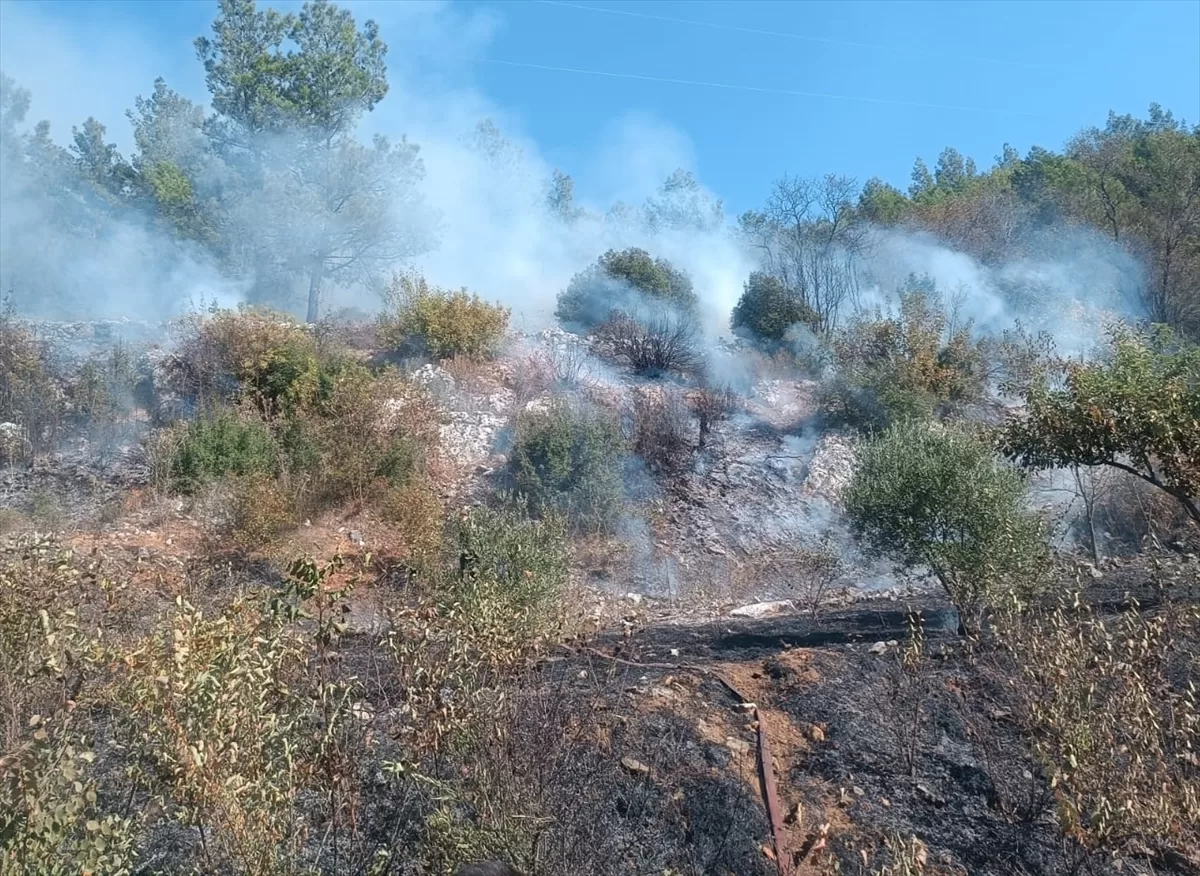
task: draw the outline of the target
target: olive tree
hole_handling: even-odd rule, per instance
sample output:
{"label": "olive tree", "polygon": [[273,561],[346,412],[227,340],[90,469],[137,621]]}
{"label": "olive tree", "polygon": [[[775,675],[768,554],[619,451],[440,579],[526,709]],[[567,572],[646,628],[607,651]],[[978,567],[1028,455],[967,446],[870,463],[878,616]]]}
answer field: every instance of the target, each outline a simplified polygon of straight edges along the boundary
{"label": "olive tree", "polygon": [[1166,492],[1180,503],[1193,522],[1200,523],[1200,348],[1177,338],[1165,325],[1141,332],[1123,328],[1112,331],[1109,355],[1096,362],[1057,360],[1046,377],[1024,389],[1024,409],[1009,419],[1000,432],[999,447],[1010,458],[1032,470],[1078,466],[1106,466],[1124,471]]}
{"label": "olive tree", "polygon": [[1020,471],[1004,463],[984,441],[972,434],[926,423],[906,422],[891,426],[864,445],[844,501],[854,532],[874,554],[890,558],[903,568],[931,570],[959,612],[965,627],[976,627],[981,609],[1005,586],[1025,586],[1035,580],[1045,548],[1039,519],[1026,508],[1026,483]]}

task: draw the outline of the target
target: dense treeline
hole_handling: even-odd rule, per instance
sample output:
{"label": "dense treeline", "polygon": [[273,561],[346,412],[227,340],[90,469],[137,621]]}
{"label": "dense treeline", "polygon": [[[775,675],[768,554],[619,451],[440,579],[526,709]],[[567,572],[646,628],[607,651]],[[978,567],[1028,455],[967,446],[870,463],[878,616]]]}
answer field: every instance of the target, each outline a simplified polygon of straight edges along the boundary
{"label": "dense treeline", "polygon": [[[377,137],[365,144],[357,135],[358,122],[387,96],[386,47],[374,22],[356,23],[350,13],[325,0],[312,0],[296,15],[259,8],[253,0],[221,0],[211,36],[195,41],[211,96],[212,116],[161,80],[127,112],[135,146],[132,156],[121,156],[102,121],[88,117],[60,147],[44,121],[30,127],[31,92],[8,77],[0,78],[0,148],[3,164],[2,284],[25,302],[55,299],[78,311],[109,293],[66,269],[47,271],[45,266],[85,262],[115,240],[139,255],[145,284],[156,291],[178,281],[178,263],[210,259],[251,301],[319,313],[323,290],[335,285],[382,288],[396,266],[436,247],[444,219],[423,194],[424,168],[418,143]],[[1200,330],[1200,129],[1191,127],[1154,104],[1145,119],[1111,114],[1104,127],[1084,129],[1059,151],[1035,147],[1023,158],[1007,144],[991,169],[983,169],[951,147],[942,151],[933,169],[917,158],[907,193],[875,177],[862,186],[847,177],[780,178],[762,209],[741,215],[735,233],[760,256],[765,270],[813,328],[829,327],[856,286],[855,260],[870,239],[869,227],[924,230],[987,265],[1054,253],[1065,227],[1089,229],[1111,239],[1143,265],[1136,304],[1145,315],[1195,336]],[[585,221],[636,228],[645,235],[671,231],[713,233],[725,227],[722,205],[708,196],[689,173],[677,170],[643,205],[613,204],[602,218],[576,205],[572,177],[555,170],[549,180],[528,180],[543,218],[569,227]],[[465,145],[500,174],[524,159],[492,122],[486,120],[464,138]]]}

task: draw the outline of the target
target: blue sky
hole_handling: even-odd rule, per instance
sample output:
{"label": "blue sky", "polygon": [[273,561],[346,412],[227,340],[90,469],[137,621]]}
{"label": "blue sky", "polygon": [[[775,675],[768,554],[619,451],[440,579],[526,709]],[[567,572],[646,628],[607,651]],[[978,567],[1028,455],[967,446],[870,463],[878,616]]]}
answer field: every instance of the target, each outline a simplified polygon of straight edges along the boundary
{"label": "blue sky", "polygon": [[[1200,120],[1200,1],[1023,3],[784,2],[473,2],[438,6],[350,2],[359,18],[376,17],[391,48],[390,64],[405,84],[388,97],[372,124],[398,134],[420,113],[426,130],[439,105],[454,104],[456,121],[479,109],[496,115],[546,161],[574,175],[584,196],[607,197],[626,163],[654,173],[671,163],[686,163],[735,213],[759,204],[780,174],[844,173],[863,181],[875,175],[904,188],[917,154],[931,163],[947,144],[987,165],[1007,141],[1024,153],[1032,144],[1056,147],[1082,126],[1103,123],[1109,109],[1141,115],[1153,100],[1192,122]],[[0,65],[34,91],[34,116],[50,118],[60,140],[90,112],[106,121],[118,143],[128,143],[122,111],[160,75],[190,96],[203,99],[203,76],[190,42],[208,29],[217,4],[195,0],[66,0],[0,0]],[[657,154],[642,161],[641,148]]]}

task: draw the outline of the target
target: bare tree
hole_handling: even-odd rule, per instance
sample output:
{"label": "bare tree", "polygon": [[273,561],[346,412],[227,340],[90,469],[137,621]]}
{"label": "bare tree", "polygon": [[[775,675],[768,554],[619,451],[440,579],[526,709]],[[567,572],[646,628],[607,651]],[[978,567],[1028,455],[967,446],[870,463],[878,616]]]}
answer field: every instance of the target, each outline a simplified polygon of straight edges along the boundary
{"label": "bare tree", "polygon": [[737,407],[737,396],[729,386],[718,388],[706,386],[690,398],[690,408],[699,420],[699,430],[698,449],[703,450],[707,445],[708,438],[715,423],[725,419]]}
{"label": "bare tree", "polygon": [[642,321],[621,313],[616,313],[597,330],[597,337],[614,358],[631,368],[638,375],[656,377],[672,373],[684,375],[695,372],[701,363],[697,348],[697,329],[692,321],[683,317],[676,318],[666,315],[655,316]]}
{"label": "bare tree", "polygon": [[678,392],[650,390],[636,395],[633,406],[633,448],[656,474],[669,475],[679,474],[688,468],[694,448],[691,440],[692,428],[689,409]]}
{"label": "bare tree", "polygon": [[845,305],[854,303],[859,289],[856,261],[867,245],[867,227],[855,219],[853,201],[857,189],[855,181],[846,177],[828,175],[822,178],[785,177],[776,182],[763,212],[746,214],[742,219],[743,231],[763,254],[766,270],[778,278],[797,299],[817,315],[817,328],[826,331],[834,328]]}

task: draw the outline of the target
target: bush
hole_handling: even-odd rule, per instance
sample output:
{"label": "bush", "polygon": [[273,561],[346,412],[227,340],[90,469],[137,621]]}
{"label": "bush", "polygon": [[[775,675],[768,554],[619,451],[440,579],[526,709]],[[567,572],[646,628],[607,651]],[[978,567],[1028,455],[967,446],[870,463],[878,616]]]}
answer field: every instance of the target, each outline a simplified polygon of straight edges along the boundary
{"label": "bush", "polygon": [[1168,328],[1160,326],[1144,334],[1121,328],[1113,332],[1105,360],[1085,363],[1058,360],[1052,369],[1060,384],[1053,387],[1047,379],[1034,380],[1024,391],[1025,410],[1010,419],[1000,434],[999,445],[1006,456],[1035,471],[1070,465],[1111,467],[1135,476],[1175,499],[1195,524],[1200,525],[1200,434],[1200,347],[1175,338]]}
{"label": "bush", "polygon": [[501,658],[519,653],[550,633],[561,620],[562,600],[568,579],[569,557],[564,521],[552,512],[537,520],[529,519],[521,508],[511,505],[498,509],[476,508],[464,513],[457,522],[451,543],[457,552],[457,568],[442,586],[444,609],[460,621],[489,656]]}
{"label": "bush", "polygon": [[204,484],[227,475],[275,474],[278,466],[278,448],[267,426],[257,419],[244,418],[229,409],[204,414],[188,424],[172,461],[174,481],[179,491],[192,494]]}
{"label": "bush", "polygon": [[385,312],[379,317],[378,328],[380,339],[391,348],[401,350],[415,342],[425,354],[437,359],[461,356],[477,359],[491,359],[498,353],[509,324],[510,311],[498,304],[490,304],[465,289],[452,291],[431,287],[420,275],[396,275],[385,295]]}
{"label": "bush", "polygon": [[527,498],[536,513],[560,512],[579,528],[606,529],[617,517],[622,497],[621,465],[624,448],[619,426],[612,416],[555,400],[546,411],[525,413],[518,419],[514,444],[510,457],[510,469],[516,491]]}
{"label": "bush", "polygon": [[926,422],[933,418],[935,411],[934,400],[925,393],[886,382],[874,387],[863,386],[843,376],[837,376],[823,384],[818,392],[818,404],[825,420],[831,424],[870,434],[885,430],[889,425],[910,422]]}
{"label": "bush", "polygon": [[738,407],[738,397],[731,387],[704,386],[689,398],[689,405],[699,422],[698,449],[702,450],[706,447],[712,429],[715,424],[728,418]]}
{"label": "bush", "polygon": [[292,502],[275,479],[262,474],[253,474],[236,480],[233,486],[230,508],[232,541],[241,550],[252,550],[269,544],[293,527],[296,522],[295,510]]}
{"label": "bush", "polygon": [[654,259],[644,249],[630,248],[620,251],[610,250],[602,255],[594,265],[575,275],[566,288],[558,297],[556,315],[562,323],[586,331],[610,319],[615,311],[633,313],[643,306],[660,306],[683,317],[695,315],[699,304],[689,277],[662,258]]}
{"label": "bush", "polygon": [[404,484],[388,490],[380,499],[379,510],[383,518],[396,525],[403,540],[406,551],[404,558],[410,568],[421,569],[435,558],[442,546],[444,515],[443,504],[434,487],[427,477],[414,477]]}
{"label": "bush", "polygon": [[6,307],[0,314],[0,423],[14,423],[19,429],[0,433],[0,451],[9,459],[45,452],[55,447],[65,410],[63,395],[53,369],[48,349]]}
{"label": "bush", "polygon": [[689,319],[662,315],[641,321],[622,313],[616,313],[596,329],[598,345],[610,356],[628,367],[638,376],[659,377],[669,374],[688,375],[697,371],[702,363],[697,351],[697,333],[695,324]]}
{"label": "bush", "polygon": [[819,327],[820,319],[816,312],[804,302],[800,296],[787,288],[780,278],[764,272],[753,272],[744,286],[744,291],[732,312],[731,327],[735,332],[742,331],[761,341],[778,343],[784,341],[793,327],[799,324],[814,330]]}
{"label": "bush", "polygon": [[[279,873],[289,870],[304,851],[310,818],[297,804],[304,798],[330,800],[333,807],[346,797],[354,776],[331,776],[358,687],[352,681],[333,676],[326,651],[337,644],[336,601],[344,592],[322,586],[324,574],[309,563],[296,563],[282,587],[270,594],[256,593],[211,616],[179,598],[164,622],[117,659],[124,664],[111,701],[132,761],[132,781],[149,789],[182,825],[202,830],[206,840],[185,853],[196,858],[169,869],[208,872]],[[312,619],[312,631],[291,622],[303,613]],[[322,813],[340,822],[340,811],[322,808]]]}
{"label": "bush", "polygon": [[281,407],[293,408],[308,405],[321,393],[322,375],[316,340],[310,332],[291,317],[272,311],[243,307],[236,310],[223,310],[210,315],[192,314],[176,324],[177,349],[168,362],[169,383],[181,396],[195,404],[207,401],[229,402],[244,393],[250,396],[264,414],[274,414]]}
{"label": "bush", "polygon": [[1016,712],[1056,796],[1058,820],[1064,832],[1091,846],[1117,852],[1187,859],[1200,847],[1200,716],[1194,685],[1186,681],[1197,671],[1196,647],[1200,634],[1200,615],[1195,606],[1166,603],[1150,613],[1136,608],[1106,618],[1077,593],[1051,609],[1013,610],[997,615],[997,635],[1011,662],[1000,666],[1015,696]]}
{"label": "bush", "polygon": [[832,422],[871,432],[905,420],[928,419],[942,404],[975,401],[983,395],[986,377],[982,346],[970,339],[968,327],[953,328],[930,290],[914,284],[901,292],[899,316],[856,319],[833,340],[834,359],[840,375],[822,391],[823,414]]}
{"label": "bush", "polygon": [[642,392],[635,397],[633,408],[633,449],[647,464],[651,471],[657,474],[678,474],[688,467],[694,449],[693,436],[695,432],[688,407],[678,392]]}
{"label": "bush", "polygon": [[313,508],[348,499],[361,503],[391,487],[404,485],[423,465],[427,449],[435,446],[437,422],[424,403],[424,395],[391,370],[375,375],[360,365],[342,367],[333,378],[327,399],[314,410],[295,412],[280,425],[280,439],[286,463],[285,474],[290,480],[293,492]]}
{"label": "bush", "polygon": [[1024,588],[1035,583],[1045,550],[1039,520],[1025,509],[1026,483],[1019,472],[1003,464],[987,444],[966,433],[927,424],[913,423],[892,426],[864,445],[844,501],[854,531],[876,554],[890,557],[903,567],[930,569],[958,610],[965,626],[976,627],[979,611],[1004,587]]}

